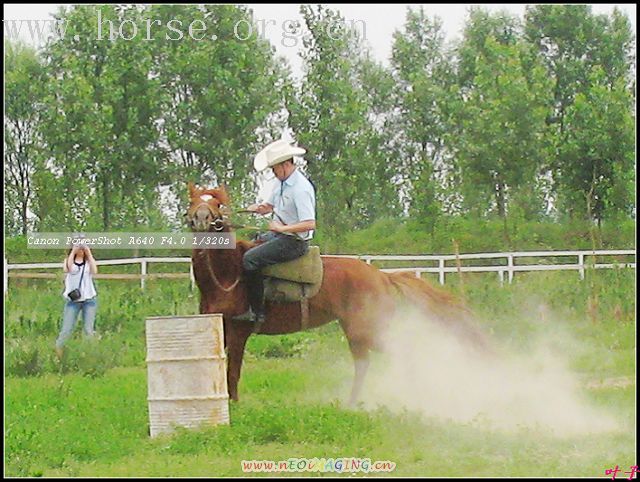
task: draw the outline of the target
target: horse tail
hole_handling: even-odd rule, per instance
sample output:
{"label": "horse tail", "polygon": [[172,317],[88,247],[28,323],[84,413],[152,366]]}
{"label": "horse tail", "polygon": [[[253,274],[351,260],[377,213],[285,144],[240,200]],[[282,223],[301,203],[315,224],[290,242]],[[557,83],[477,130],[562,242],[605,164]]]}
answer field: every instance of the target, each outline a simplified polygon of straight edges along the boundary
{"label": "horse tail", "polygon": [[452,294],[442,289],[437,288],[425,280],[417,278],[411,273],[401,272],[397,273],[387,273],[390,281],[398,293],[398,306],[403,307],[410,306],[415,308],[429,320],[434,321],[463,341],[474,346],[483,352],[493,352],[488,339],[475,319],[473,312],[459,299]]}

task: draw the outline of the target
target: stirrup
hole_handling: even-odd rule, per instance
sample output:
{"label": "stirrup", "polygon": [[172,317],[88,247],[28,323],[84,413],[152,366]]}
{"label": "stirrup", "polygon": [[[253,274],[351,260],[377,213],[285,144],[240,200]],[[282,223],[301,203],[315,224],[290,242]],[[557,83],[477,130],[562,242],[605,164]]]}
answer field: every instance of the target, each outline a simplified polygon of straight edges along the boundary
{"label": "stirrup", "polygon": [[233,322],[234,321],[250,321],[255,323],[257,320],[257,316],[250,307],[247,311],[239,315],[232,317]]}
{"label": "stirrup", "polygon": [[266,318],[267,317],[263,314],[264,315],[257,315],[255,319],[255,322],[253,328],[253,333],[258,333],[260,329],[264,323]]}

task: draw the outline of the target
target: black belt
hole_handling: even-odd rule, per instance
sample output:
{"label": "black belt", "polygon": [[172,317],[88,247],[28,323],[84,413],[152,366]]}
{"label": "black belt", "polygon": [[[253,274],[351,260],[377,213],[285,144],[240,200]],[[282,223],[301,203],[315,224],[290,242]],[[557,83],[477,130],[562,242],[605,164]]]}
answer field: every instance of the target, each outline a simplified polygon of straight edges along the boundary
{"label": "black belt", "polygon": [[311,240],[304,239],[294,234],[290,234],[276,233],[277,237],[281,239],[288,239],[295,240],[295,241],[308,243]]}

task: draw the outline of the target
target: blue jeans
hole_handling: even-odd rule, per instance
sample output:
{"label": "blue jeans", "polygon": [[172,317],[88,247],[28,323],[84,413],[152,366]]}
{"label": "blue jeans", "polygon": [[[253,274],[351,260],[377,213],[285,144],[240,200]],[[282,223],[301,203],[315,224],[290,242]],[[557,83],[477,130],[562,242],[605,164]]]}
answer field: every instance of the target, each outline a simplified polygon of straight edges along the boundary
{"label": "blue jeans", "polygon": [[308,251],[309,243],[296,237],[270,232],[257,237],[263,243],[246,251],[243,257],[243,269],[247,283],[249,304],[254,312],[259,315],[264,315],[264,281],[260,271],[264,267],[282,262],[289,261],[301,257]]}
{"label": "blue jeans", "polygon": [[56,347],[61,348],[71,336],[76,324],[79,312],[82,311],[83,324],[84,324],[83,332],[85,337],[89,338],[94,336],[94,328],[97,306],[96,298],[79,302],[67,301],[64,307],[63,316],[63,322],[61,331],[56,341]]}
{"label": "blue jeans", "polygon": [[308,251],[309,243],[294,236],[279,234],[273,232],[269,232],[259,236],[257,239],[264,242],[260,245],[253,247],[246,251],[243,257],[243,269],[247,272],[256,272],[267,266],[292,260],[301,257]]}

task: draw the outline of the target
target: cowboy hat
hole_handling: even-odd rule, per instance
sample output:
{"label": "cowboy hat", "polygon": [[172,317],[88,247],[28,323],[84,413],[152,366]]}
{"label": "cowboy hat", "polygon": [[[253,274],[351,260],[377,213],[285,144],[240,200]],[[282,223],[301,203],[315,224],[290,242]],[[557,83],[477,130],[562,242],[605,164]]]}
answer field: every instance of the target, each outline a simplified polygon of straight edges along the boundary
{"label": "cowboy hat", "polygon": [[259,152],[254,159],[254,168],[259,172],[270,167],[272,167],[293,157],[302,155],[306,153],[305,149],[298,147],[292,146],[290,142],[285,140],[278,140],[268,145]]}

